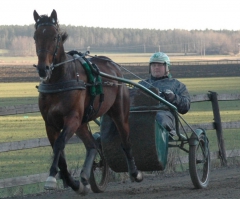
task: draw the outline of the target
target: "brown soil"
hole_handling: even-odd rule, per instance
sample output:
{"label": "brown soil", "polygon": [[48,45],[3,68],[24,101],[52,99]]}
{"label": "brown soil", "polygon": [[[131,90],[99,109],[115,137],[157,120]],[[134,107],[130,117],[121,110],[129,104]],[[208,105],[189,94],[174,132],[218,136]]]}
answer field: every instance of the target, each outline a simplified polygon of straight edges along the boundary
{"label": "brown soil", "polygon": [[[155,198],[168,199],[200,199],[204,198],[213,199],[235,199],[239,198],[240,190],[240,168],[235,167],[220,168],[212,170],[210,174],[210,179],[209,186],[205,189],[194,189],[190,177],[190,175],[186,172],[178,174],[164,175],[151,175],[145,176],[144,180],[140,183],[132,183],[128,180],[125,182],[113,182],[109,183],[107,188],[104,193],[95,193],[91,192],[84,198],[93,199],[123,199],[127,198],[136,199],[144,199],[148,198],[151,199]],[[55,199],[76,199],[82,197],[78,195],[70,189],[59,192],[52,192],[31,196],[23,197],[29,199],[44,199],[48,198]]]}
{"label": "brown soil", "polygon": [[[171,66],[171,72],[174,78],[182,78],[203,77],[221,77],[240,76],[240,65],[235,64],[227,65],[222,65],[196,65],[190,66],[192,65]],[[31,65],[6,65],[0,64],[0,82],[38,82],[39,78],[36,69]],[[144,79],[148,77],[148,66],[125,66],[122,69],[125,79],[139,79],[123,69],[125,68],[140,77]]]}

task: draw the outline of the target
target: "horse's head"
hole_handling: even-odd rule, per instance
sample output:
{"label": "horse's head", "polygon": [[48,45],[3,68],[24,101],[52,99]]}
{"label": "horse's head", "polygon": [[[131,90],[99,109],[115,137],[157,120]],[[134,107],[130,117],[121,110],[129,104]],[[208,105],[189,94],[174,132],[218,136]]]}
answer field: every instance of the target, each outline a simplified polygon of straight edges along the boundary
{"label": "horse's head", "polygon": [[38,58],[38,64],[36,67],[38,71],[40,78],[43,80],[49,79],[51,75],[51,70],[53,67],[54,63],[55,63],[59,60],[60,60],[61,53],[64,52],[63,47],[63,43],[66,39],[68,34],[64,33],[60,33],[57,16],[57,14],[55,10],[53,10],[50,16],[44,15],[39,16],[39,15],[34,9],[33,17],[34,15],[35,25],[35,29],[34,38],[36,46],[36,51]]}

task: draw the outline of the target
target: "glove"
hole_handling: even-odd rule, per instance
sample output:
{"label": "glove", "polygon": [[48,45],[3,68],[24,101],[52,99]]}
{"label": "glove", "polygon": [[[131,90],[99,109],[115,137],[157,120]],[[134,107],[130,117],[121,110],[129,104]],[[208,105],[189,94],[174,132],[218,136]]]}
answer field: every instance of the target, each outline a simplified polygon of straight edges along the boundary
{"label": "glove", "polygon": [[163,92],[165,99],[166,100],[171,103],[175,100],[175,94],[172,92],[174,91],[172,91],[168,89]]}

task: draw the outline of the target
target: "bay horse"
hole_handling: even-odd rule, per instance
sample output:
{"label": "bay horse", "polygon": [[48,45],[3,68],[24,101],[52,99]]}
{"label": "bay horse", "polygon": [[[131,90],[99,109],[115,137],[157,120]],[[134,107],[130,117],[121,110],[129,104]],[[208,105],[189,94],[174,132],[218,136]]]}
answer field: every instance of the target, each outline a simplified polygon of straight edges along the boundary
{"label": "bay horse", "polygon": [[[39,94],[38,102],[40,111],[44,121],[48,138],[53,149],[53,160],[50,169],[50,173],[45,183],[44,189],[56,189],[56,176],[58,172],[58,168],[60,169],[59,174],[65,186],[69,186],[78,193],[83,195],[87,194],[90,188],[89,179],[93,162],[99,147],[88,128],[87,123],[105,114],[109,115],[117,126],[122,142],[121,146],[126,157],[130,179],[139,183],[143,179],[142,172],[137,170],[131,150],[131,145],[129,141],[129,125],[128,121],[129,111],[129,94],[126,85],[114,79],[110,80],[105,77],[100,77],[99,81],[91,83],[84,67],[85,62],[91,63],[100,71],[113,76],[122,77],[119,66],[110,59],[103,56],[97,56],[91,57],[89,62],[87,60],[85,56],[75,56],[75,54],[69,54],[65,53],[63,44],[67,38],[67,33],[61,31],[58,22],[57,13],[54,9],[50,16],[44,15],[40,15],[34,10],[33,14],[35,22],[35,28],[34,37],[38,62],[35,66],[38,72],[41,81],[38,88]],[[80,181],[74,179],[68,171],[64,152],[64,148],[68,140],[72,137],[74,133],[82,140],[86,149],[86,158],[83,165],[80,176]],[[96,94],[94,97],[89,94],[92,88],[97,85],[102,89],[102,94]]]}

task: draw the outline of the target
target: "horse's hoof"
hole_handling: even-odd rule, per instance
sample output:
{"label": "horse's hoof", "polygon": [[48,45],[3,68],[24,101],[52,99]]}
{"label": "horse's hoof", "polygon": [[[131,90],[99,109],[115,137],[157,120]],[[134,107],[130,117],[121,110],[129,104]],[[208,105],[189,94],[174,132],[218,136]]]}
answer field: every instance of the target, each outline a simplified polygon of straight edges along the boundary
{"label": "horse's hoof", "polygon": [[141,182],[143,179],[143,175],[141,171],[138,171],[138,172],[136,176],[130,175],[130,178],[131,182],[137,181],[135,182]]}
{"label": "horse's hoof", "polygon": [[84,196],[88,194],[90,190],[90,185],[88,185],[84,186],[81,181],[79,184],[79,189],[76,191],[75,192],[80,195],[83,195]]}
{"label": "horse's hoof", "polygon": [[44,184],[44,189],[49,190],[53,190],[57,188],[57,182],[55,177],[49,176],[46,181],[45,186]]}
{"label": "horse's hoof", "polygon": [[141,171],[138,171],[138,173],[135,179],[136,182],[141,182],[143,179],[143,175]]}

